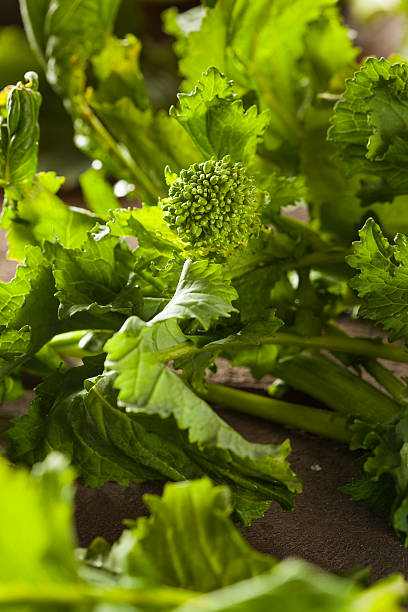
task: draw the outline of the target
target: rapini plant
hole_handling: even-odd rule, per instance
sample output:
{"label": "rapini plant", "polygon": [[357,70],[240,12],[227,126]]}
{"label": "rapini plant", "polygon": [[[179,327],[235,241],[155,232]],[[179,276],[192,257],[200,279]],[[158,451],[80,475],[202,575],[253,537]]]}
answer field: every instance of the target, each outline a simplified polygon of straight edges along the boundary
{"label": "rapini plant", "polygon": [[207,254],[218,256],[226,255],[238,246],[247,244],[250,237],[256,236],[260,223],[260,217],[257,207],[254,184],[241,163],[232,163],[229,156],[225,156],[220,161],[212,160],[194,164],[187,169],[182,170],[179,177],[171,180],[168,197],[162,201],[162,208],[165,212],[164,217],[170,228],[176,231],[178,235],[188,248],[203,256]]}
{"label": "rapini plant", "polygon": [[[140,42],[131,34],[121,41],[112,33],[119,0],[53,1],[20,0],[28,35],[50,80],[72,115],[76,143],[97,163],[79,179],[90,211],[65,206],[56,194],[64,180],[52,173],[37,173],[39,94],[30,87],[13,87],[1,97],[0,178],[6,198],[1,222],[9,240],[9,255],[20,262],[15,280],[0,285],[0,368],[2,397],[11,397],[21,390],[20,375],[28,372],[42,379],[28,414],[17,420],[8,432],[10,458],[30,464],[43,460],[51,449],[65,453],[90,487],[112,480],[123,485],[153,479],[184,480],[209,476],[216,485],[229,485],[235,518],[247,523],[263,514],[274,500],[288,510],[303,486],[288,464],[290,443],[260,445],[248,442],[213,411],[210,401],[346,442],[367,452],[363,481],[352,485],[352,496],[387,505],[397,534],[408,543],[407,435],[403,417],[406,404],[406,383],[378,360],[386,359],[408,364],[408,353],[403,345],[348,336],[338,325],[337,315],[359,312],[393,332],[391,339],[408,340],[407,239],[400,236],[393,247],[388,241],[397,231],[408,232],[407,113],[403,86],[407,66],[371,58],[358,67],[357,54],[334,0],[217,0],[179,16],[174,10],[165,14],[165,27],[176,39],[183,82],[177,105],[168,111],[153,109],[139,64]],[[207,380],[219,357],[249,368],[256,378],[271,374],[323,402],[327,409],[301,406],[224,387]],[[118,180],[143,203],[141,208],[122,209],[107,179]],[[288,218],[281,209],[296,204],[309,208],[310,224]],[[66,367],[67,355],[84,359],[79,367]],[[126,237],[137,238],[137,249],[129,248]],[[363,373],[370,372],[377,385],[366,382]],[[352,247],[362,226],[361,242]],[[348,282],[357,268],[359,280]]]}

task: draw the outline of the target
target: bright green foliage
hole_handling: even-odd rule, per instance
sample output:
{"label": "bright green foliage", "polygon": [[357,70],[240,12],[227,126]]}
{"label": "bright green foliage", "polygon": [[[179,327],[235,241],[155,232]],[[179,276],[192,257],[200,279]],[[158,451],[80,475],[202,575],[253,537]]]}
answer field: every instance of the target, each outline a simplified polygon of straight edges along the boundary
{"label": "bright green foliage", "polygon": [[[90,233],[80,249],[68,249],[57,243],[46,245],[47,258],[53,262],[53,272],[57,291],[56,296],[60,303],[58,316],[62,319],[71,317],[81,312],[89,312],[96,316],[103,315],[113,312],[129,315],[141,312],[142,299],[136,277],[133,273],[136,263],[136,259],[126,244],[120,242],[119,238],[112,236],[106,227],[100,225],[94,233]],[[113,318],[112,324],[121,322],[121,318],[117,319]]]}
{"label": "bright green foliage", "polygon": [[34,73],[27,73],[25,77],[27,83],[20,83],[0,94],[0,186],[4,188],[9,199],[17,199],[24,187],[31,184],[37,170],[39,130],[38,118],[41,96],[38,92],[38,76]]}
{"label": "bright green foliage", "polygon": [[7,603],[7,595],[16,596],[19,590],[34,593],[39,586],[52,593],[55,587],[74,588],[79,582],[76,563],[74,559],[74,536],[72,526],[72,503],[73,491],[71,487],[74,476],[73,470],[69,468],[67,460],[60,455],[53,454],[41,465],[37,465],[31,477],[26,471],[13,469],[7,465],[4,459],[0,458],[0,485],[4,493],[0,511],[1,523],[9,527],[1,530],[0,539],[1,560],[0,585],[0,606]]}
{"label": "bright green foliage", "polygon": [[367,500],[371,507],[385,507],[389,515],[391,524],[406,547],[408,543],[408,498],[407,494],[408,486],[407,461],[408,455],[408,415],[407,410],[403,409],[398,417],[383,428],[369,429],[366,424],[358,421],[351,427],[354,432],[354,438],[351,444],[351,448],[362,448],[367,451],[365,456],[358,463],[364,477],[361,481],[355,480],[349,485],[344,486],[342,490],[355,500]]}
{"label": "bright green foliage", "polygon": [[[164,397],[164,384],[139,410],[134,402],[118,402],[112,375],[88,380],[99,373],[103,364],[99,357],[85,360],[85,366],[52,377],[38,388],[38,396],[31,405],[29,414],[17,420],[7,434],[10,444],[10,456],[15,460],[32,463],[43,459],[52,448],[65,453],[79,470],[87,486],[99,486],[108,481],[115,481],[122,485],[154,479],[184,480],[209,475],[215,483],[231,485],[235,516],[247,525],[253,517],[261,516],[275,499],[286,509],[291,507],[293,494],[275,478],[283,479],[289,488],[300,488],[299,481],[293,476],[285,459],[290,450],[288,443],[279,446],[249,444],[219,418],[173,374],[163,375],[163,368],[159,371],[169,384]],[[170,412],[172,408],[169,394],[178,394],[181,402],[188,402],[191,410],[180,408],[174,418]],[[139,372],[149,376],[157,383],[154,372],[148,373],[147,366],[153,366],[144,359]],[[141,393],[145,393],[146,385],[138,378],[136,383]],[[146,400],[146,394],[139,401]],[[184,426],[179,427],[183,418]]]}
{"label": "bright green foliage", "polygon": [[389,340],[392,341],[401,338],[408,343],[408,253],[407,238],[402,235],[397,236],[393,245],[384,237],[379,226],[370,218],[360,232],[360,242],[354,243],[354,252],[347,260],[350,266],[359,270],[359,274],[353,278],[350,284],[363,300],[359,314],[382,324],[385,329],[389,331]]}
{"label": "bright green foliage", "polygon": [[187,260],[184,265],[174,296],[161,312],[152,319],[151,323],[173,319],[195,319],[202,328],[207,329],[221,317],[229,317],[231,311],[235,310],[230,303],[238,297],[235,290],[224,276],[221,265],[210,263],[206,261],[195,261]]}
{"label": "bright green foliage", "polygon": [[48,79],[60,91],[71,96],[79,95],[84,85],[83,75],[89,56],[99,52],[104,46],[118,8],[120,0],[86,0],[73,4],[67,0],[58,0],[54,2],[50,0],[21,0],[22,12],[31,41],[46,66]]}
{"label": "bright green foliage", "polygon": [[219,161],[210,160],[199,164],[194,164],[181,172],[179,177],[172,181],[169,190],[169,197],[163,200],[162,208],[165,212],[164,217],[171,229],[175,230],[188,249],[195,250],[202,254],[227,254],[234,248],[240,245],[245,245],[250,237],[257,233],[260,223],[253,181],[240,163],[232,163],[228,155]]}
{"label": "bright green foliage", "polygon": [[[207,8],[201,23],[191,27],[186,13],[177,16],[175,12],[167,14],[166,25],[168,31],[178,37],[177,49],[182,55],[179,66],[181,72],[186,78],[185,88],[189,90],[208,66],[214,66],[234,82],[241,92],[256,92],[262,109],[268,109],[270,113],[270,123],[267,135],[267,146],[274,149],[286,142],[292,145],[302,137],[300,127],[305,101],[310,101],[318,91],[324,91],[330,86],[336,75],[348,70],[356,55],[356,50],[347,36],[347,30],[340,24],[335,8],[336,0],[295,0],[291,2],[284,0],[260,0],[250,3],[243,0],[218,0],[214,8]],[[325,47],[330,47],[330,51],[324,52]],[[295,149],[290,153],[297,156]]]}
{"label": "bright green foliage", "polygon": [[[229,471],[237,472],[233,480],[248,489],[246,500],[237,496],[236,510],[245,524],[249,521],[250,514],[258,515],[263,505],[262,499],[276,499],[286,508],[291,502],[291,492],[300,491],[300,482],[292,473],[285,459],[290,451],[288,440],[280,446],[249,444],[214,413],[206,403],[197,397],[177,374],[166,367],[167,360],[180,354],[176,349],[187,340],[172,319],[149,326],[134,317],[129,319],[120,331],[108,341],[106,367],[117,375],[114,385],[119,391],[118,401],[128,412],[156,414],[164,418],[173,417],[180,429],[188,431],[189,442],[208,452],[214,461],[214,467],[207,466],[218,482],[217,464],[229,464]],[[264,479],[261,488],[253,487],[246,478],[247,469]],[[178,398],[177,402],[172,401],[174,397]]]}
{"label": "bright green foliage", "polygon": [[119,208],[119,203],[104,175],[103,171],[90,168],[79,177],[81,187],[87,206],[97,215],[103,219],[107,218],[109,212]]}
{"label": "bright green foliage", "polygon": [[[195,482],[166,485],[161,498],[153,495],[145,495],[144,501],[151,513],[151,517],[138,519],[131,531],[124,536],[124,543],[129,544],[130,534],[134,543],[127,557],[127,568],[134,576],[145,575],[156,582],[200,592],[208,592],[266,572],[276,564],[275,558],[253,551],[229,519],[233,508],[230,492],[227,487],[214,487],[207,478]],[[191,556],[192,542],[197,543]],[[177,541],[177,550],[174,549],[174,541]]]}
{"label": "bright green foliage", "polygon": [[17,365],[20,360],[24,360],[37,351],[59,331],[59,322],[57,316],[58,302],[54,296],[55,288],[54,281],[50,267],[44,259],[39,247],[27,247],[25,264],[18,267],[16,277],[9,283],[0,283],[0,352],[3,358],[0,367],[1,374],[5,373]]}
{"label": "bright green foliage", "polygon": [[[336,108],[329,141],[325,141],[331,113],[357,56],[334,0],[210,0],[186,13],[167,12],[167,28],[176,36],[181,72],[191,93],[180,94],[177,109],[154,111],[149,96],[148,46],[140,67],[141,43],[132,33],[119,40],[112,33],[119,0],[21,0],[24,22],[52,85],[60,92],[73,119],[77,145],[98,163],[82,177],[83,190],[92,213],[65,207],[56,194],[63,181],[52,173],[36,173],[39,95],[33,83],[15,87],[1,96],[0,177],[7,196],[2,225],[7,229],[11,256],[26,260],[11,283],[0,285],[0,398],[18,393],[19,368],[44,378],[28,414],[15,422],[9,433],[11,458],[31,464],[46,457],[49,450],[61,450],[72,460],[86,484],[95,487],[108,480],[123,484],[161,478],[178,481],[206,476],[231,488],[231,498],[206,484],[180,489],[180,505],[191,507],[193,518],[184,517],[182,531],[176,492],[152,503],[158,514],[138,526],[133,565],[144,565],[148,576],[114,574],[123,587],[102,610],[116,612],[120,603],[140,610],[149,603],[168,611],[194,597],[180,588],[212,589],[256,573],[266,560],[243,549],[249,567],[239,558],[243,543],[232,536],[226,517],[231,509],[244,524],[263,514],[274,500],[289,510],[302,485],[288,465],[289,443],[260,445],[248,442],[223,421],[204,400],[207,390],[216,403],[218,385],[207,387],[206,376],[217,367],[217,356],[250,368],[256,376],[271,374],[320,400],[337,413],[329,428],[316,428],[335,439],[348,440],[347,418],[360,418],[367,436],[360,436],[358,444],[372,453],[365,466],[366,478],[356,495],[380,502],[386,481],[391,520],[399,536],[406,537],[405,417],[400,414],[407,387],[376,360],[389,357],[406,363],[405,347],[375,341],[347,338],[335,325],[336,318],[357,304],[347,284],[352,271],[344,264],[351,240],[368,215],[379,217],[385,234],[407,222],[405,194],[393,209],[378,203],[406,193],[406,65],[369,59],[348,85]],[[330,578],[326,584],[307,567],[287,564],[250,583],[201,599],[202,610],[245,609],[336,610],[381,608],[375,591],[362,594],[353,584]],[[361,271],[353,283],[364,303],[359,312],[391,329],[390,337],[407,339],[405,282],[406,238],[400,236],[392,247],[373,223],[368,223],[349,263]],[[100,603],[102,594],[82,585],[67,605],[85,611]],[[119,209],[109,181],[120,179],[127,192],[140,199],[133,209]],[[300,203],[309,209],[311,224],[289,218],[281,208]],[[220,520],[219,550],[210,549],[210,529],[201,525],[214,524],[213,502]],[[170,542],[176,532],[180,543],[158,560],[152,551],[158,541]],[[199,535],[206,555],[193,562],[186,542]],[[393,582],[379,594],[390,611],[401,584]],[[291,405],[291,424],[306,424],[302,407]],[[89,354],[82,367],[68,367],[62,358]],[[141,596],[142,578],[159,583]],[[364,368],[373,375],[383,391],[363,379]],[[129,533],[114,554],[126,555]],[[260,401],[242,400],[253,414]],[[319,409],[323,423],[327,424],[333,413]],[[163,580],[171,601],[157,592]],[[371,213],[359,205],[375,202]],[[213,573],[208,575],[203,564],[209,560]],[[344,153],[344,161],[335,157],[336,147]],[[329,351],[340,363],[334,363],[322,351]],[[235,539],[231,555],[226,537]]]}
{"label": "bright green foliage", "polygon": [[201,610],[264,610],[270,604],[291,612],[358,612],[400,612],[399,603],[406,592],[405,582],[400,575],[394,575],[366,590],[347,579],[324,573],[301,561],[291,560],[278,564],[275,559],[252,550],[236,529],[229,517],[231,512],[230,493],[227,487],[214,487],[208,479],[175,485],[167,485],[162,498],[151,496],[145,498],[152,517],[137,519],[112,548],[101,538],[97,538],[87,550],[74,551],[73,519],[73,472],[62,455],[53,453],[30,474],[21,469],[13,469],[0,457],[0,484],[5,494],[0,510],[2,521],[10,528],[2,530],[0,537],[0,606],[6,610],[84,612],[132,612],[156,610],[166,612]]}
{"label": "bright green foliage", "polygon": [[269,609],[278,609],[284,612],[383,612],[399,612],[398,603],[405,591],[403,580],[398,576],[393,576],[362,592],[346,579],[323,573],[314,567],[294,559],[289,559],[279,564],[270,572],[226,588],[222,591],[211,593],[191,601],[178,608],[178,612],[192,612],[200,610],[204,612],[239,612],[246,610],[253,612],[262,612]]}
{"label": "bright green foliage", "polygon": [[363,66],[348,83],[342,99],[337,103],[328,137],[338,144],[351,173],[360,175],[362,183],[360,193],[363,204],[367,205],[377,201],[390,202],[396,195],[408,194],[408,176],[405,169],[408,155],[407,137],[408,131],[408,95],[407,84],[408,64],[393,64],[384,59],[369,58]]}
{"label": "bright green foliage", "polygon": [[12,259],[23,260],[25,255],[25,249],[27,245],[42,246],[45,240],[52,241],[56,238],[67,248],[73,248],[81,246],[85,239],[88,231],[95,225],[97,218],[86,210],[67,206],[56,194],[63,181],[60,177],[56,177],[55,173],[38,173],[33,182],[21,192],[18,201],[6,203],[1,219],[1,227],[7,231],[9,246],[8,256]]}
{"label": "bright green foliage", "polygon": [[[111,35],[114,19],[121,0],[85,0],[73,3],[69,0],[40,0],[21,0],[21,7],[25,26],[31,43],[37,50],[50,82],[63,97],[74,121],[76,145],[92,158],[103,162],[104,170],[117,177],[135,185],[135,193],[150,204],[155,204],[158,196],[164,195],[165,187],[163,169],[167,163],[178,170],[194,162],[198,152],[189,137],[177,122],[162,111],[153,114],[139,65],[140,42],[132,35],[120,40]],[[87,75],[91,65],[96,79],[92,87],[88,87]]]}
{"label": "bright green foliage", "polygon": [[219,159],[228,154],[233,161],[242,161],[248,164],[255,155],[257,145],[261,140],[269,119],[269,112],[258,113],[256,106],[251,106],[248,110],[244,110],[243,101],[236,93],[233,83],[220,73],[217,68],[211,68],[200,77],[193,91],[189,94],[178,94],[180,112],[173,106],[169,111],[171,116],[176,118],[189,134],[205,158],[215,157]]}

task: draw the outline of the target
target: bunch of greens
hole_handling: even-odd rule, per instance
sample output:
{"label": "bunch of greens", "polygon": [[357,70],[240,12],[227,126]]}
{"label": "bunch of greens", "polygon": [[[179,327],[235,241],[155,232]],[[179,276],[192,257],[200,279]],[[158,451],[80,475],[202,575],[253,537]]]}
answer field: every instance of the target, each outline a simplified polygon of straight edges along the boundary
{"label": "bunch of greens", "polygon": [[150,517],[127,522],[129,527],[111,548],[103,538],[97,538],[87,550],[76,550],[72,523],[73,471],[61,455],[53,452],[43,463],[35,465],[32,474],[10,467],[0,458],[0,487],[5,494],[0,510],[2,524],[8,526],[0,532],[1,561],[0,586],[0,605],[2,609],[32,612],[47,610],[70,612],[136,612],[141,610],[222,612],[237,610],[263,610],[277,607],[281,610],[295,612],[329,612],[333,610],[375,612],[397,612],[402,609],[399,604],[408,591],[402,575],[394,575],[367,588],[353,580],[324,573],[309,564],[291,559],[279,563],[272,557],[258,553],[247,544],[231,521],[231,496],[227,487],[213,486],[208,479],[166,485],[162,498],[152,495],[146,496],[145,501],[151,513]]}
{"label": "bunch of greens", "polygon": [[[289,510],[302,485],[288,464],[289,441],[278,446],[249,443],[217,416],[207,402],[214,402],[349,443],[368,452],[361,461],[364,479],[347,487],[353,497],[388,506],[393,526],[405,542],[408,534],[406,387],[379,359],[408,363],[408,352],[393,340],[407,337],[406,237],[398,237],[393,248],[372,220],[368,220],[351,257],[351,243],[366,220],[375,217],[386,237],[407,229],[408,65],[370,58],[358,70],[354,48],[334,0],[217,0],[180,14],[171,9],[164,14],[165,29],[175,37],[183,91],[169,112],[153,110],[138,62],[141,43],[131,34],[120,40],[111,33],[120,0],[54,1],[20,0],[27,33],[52,84],[64,100],[74,122],[76,144],[96,162],[80,179],[89,211],[66,206],[56,195],[63,179],[52,173],[37,173],[40,96],[35,72],[1,94],[0,180],[5,196],[2,223],[9,241],[9,256],[20,261],[15,279],[0,286],[0,369],[2,398],[14,397],[19,388],[18,375],[27,371],[43,378],[28,414],[17,420],[8,432],[10,458],[30,464],[43,460],[52,449],[66,454],[89,486],[111,480],[124,484],[152,479],[184,480],[209,476],[215,484],[230,486],[235,517],[245,523],[263,514],[273,500]],[[248,366],[255,377],[271,374],[325,403],[327,409],[300,406],[231,389],[206,381],[221,355],[234,366]],[[363,301],[359,313],[391,330],[390,342],[347,337],[334,321],[340,313],[353,311]],[[140,208],[120,209],[107,178],[118,180],[143,202]],[[310,223],[295,221],[281,212],[295,203],[308,207]],[[79,367],[66,367],[65,356],[84,358]],[[127,238],[137,239],[137,248],[128,247]],[[348,285],[354,267],[361,271],[354,280]],[[376,384],[365,381],[367,371]]]}

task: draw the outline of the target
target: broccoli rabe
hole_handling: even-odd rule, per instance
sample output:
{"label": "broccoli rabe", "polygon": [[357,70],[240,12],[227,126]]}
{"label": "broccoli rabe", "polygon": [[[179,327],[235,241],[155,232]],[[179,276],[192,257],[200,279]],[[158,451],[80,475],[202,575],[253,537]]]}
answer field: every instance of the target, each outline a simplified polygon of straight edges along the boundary
{"label": "broccoli rabe", "polygon": [[188,249],[193,248],[203,254],[217,253],[225,255],[238,246],[247,243],[249,238],[257,233],[260,223],[260,218],[257,208],[254,183],[241,163],[232,163],[229,156],[225,156],[221,161],[210,160],[192,165],[187,169],[181,171],[180,176],[173,181],[169,190],[169,197],[162,201],[165,219],[171,228],[175,230]]}

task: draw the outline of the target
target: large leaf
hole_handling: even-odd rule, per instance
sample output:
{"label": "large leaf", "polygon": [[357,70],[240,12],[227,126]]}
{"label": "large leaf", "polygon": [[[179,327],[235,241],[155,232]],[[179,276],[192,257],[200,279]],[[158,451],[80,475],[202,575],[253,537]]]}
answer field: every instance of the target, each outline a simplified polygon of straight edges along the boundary
{"label": "large leaf", "polygon": [[176,118],[189,134],[196,144],[206,160],[215,156],[218,160],[228,154],[233,161],[243,161],[247,164],[252,160],[267,124],[269,115],[265,112],[258,114],[256,106],[251,106],[248,110],[244,110],[243,103],[234,90],[232,83],[215,68],[210,68],[199,80],[193,92],[189,94],[179,94],[180,111],[178,112],[173,106],[170,110],[170,115]]}
{"label": "large leaf", "polygon": [[[257,506],[249,499],[255,490],[250,478],[263,482],[258,491],[266,502],[274,498],[287,507],[292,492],[299,491],[300,484],[285,461],[290,448],[288,440],[280,446],[252,444],[248,443],[215,414],[207,404],[193,393],[178,374],[168,368],[166,364],[170,358],[181,355],[177,350],[181,344],[189,349],[186,339],[173,319],[151,325],[146,324],[132,316],[119,332],[109,340],[106,346],[108,353],[106,367],[117,375],[114,386],[119,390],[118,403],[131,413],[158,415],[164,418],[174,418],[179,428],[187,432],[189,442],[208,454],[214,464],[206,468],[218,482],[231,479],[238,488],[236,507],[244,523],[261,511],[261,504]],[[247,501],[239,497],[239,491],[242,487],[244,496],[248,495]],[[221,467],[219,473],[217,466],[225,466],[229,468]]]}
{"label": "large leaf", "polygon": [[390,202],[394,196],[408,193],[408,176],[406,172],[408,153],[407,139],[408,129],[408,98],[405,85],[408,71],[408,64],[392,64],[384,59],[369,58],[363,66],[347,84],[343,97],[336,105],[328,137],[338,144],[351,173],[360,175],[362,185],[360,194],[364,205],[378,201]]}
{"label": "large leaf", "polygon": [[[270,570],[277,563],[273,557],[263,555],[253,550],[236,529],[230,518],[233,509],[230,490],[226,487],[213,486],[208,478],[192,482],[166,485],[162,497],[148,495],[143,498],[151,513],[150,518],[139,518],[130,532],[125,534],[124,541],[129,543],[133,538],[133,545],[126,559],[127,570],[135,576],[144,575],[160,583],[202,592],[212,591]],[[195,553],[191,555],[191,542],[196,542]]]}
{"label": "large leaf", "polygon": [[74,95],[80,92],[84,85],[83,78],[83,72],[90,56],[100,51],[104,47],[121,0],[83,0],[73,3],[69,0],[44,1],[30,0],[22,0],[22,13],[27,31],[47,68],[47,75],[51,83],[65,94]]}
{"label": "large leaf", "polygon": [[350,580],[324,573],[301,560],[290,559],[282,562],[269,573],[236,584],[192,600],[178,608],[178,612],[239,612],[243,611],[260,612],[279,609],[283,612],[372,612],[397,612],[401,610],[399,604],[405,593],[405,585],[401,576],[397,575],[388,578],[365,590],[355,586]]}
{"label": "large leaf", "polygon": [[359,310],[359,314],[382,324],[389,333],[389,340],[392,341],[401,338],[408,343],[408,310],[407,306],[408,294],[408,249],[407,238],[402,235],[397,235],[394,246],[383,236],[380,227],[370,218],[360,232],[360,242],[354,243],[354,253],[347,258],[349,265],[359,270],[359,274],[353,278],[350,284],[357,291],[363,302]]}
{"label": "large leaf", "polygon": [[[218,418],[205,403],[195,397],[195,427],[203,430],[200,440],[193,440],[168,410],[167,414],[127,409],[117,398],[117,391],[113,388],[114,376],[110,375],[86,381],[86,377],[98,375],[104,360],[98,357],[87,360],[85,366],[52,377],[38,388],[38,395],[31,405],[28,415],[16,419],[7,436],[10,441],[9,452],[13,459],[31,464],[44,458],[50,450],[57,450],[69,456],[88,486],[99,486],[107,481],[115,481],[122,485],[154,479],[184,480],[208,475],[217,483],[230,485],[236,517],[246,523],[263,514],[274,499],[287,509],[292,506],[292,493],[268,474],[273,471],[275,477],[281,475],[291,488],[299,489],[299,481],[292,475],[284,457],[290,452],[287,443],[279,447],[249,444]],[[179,390],[167,387],[167,393],[171,394]],[[202,438],[218,434],[220,438]]]}

